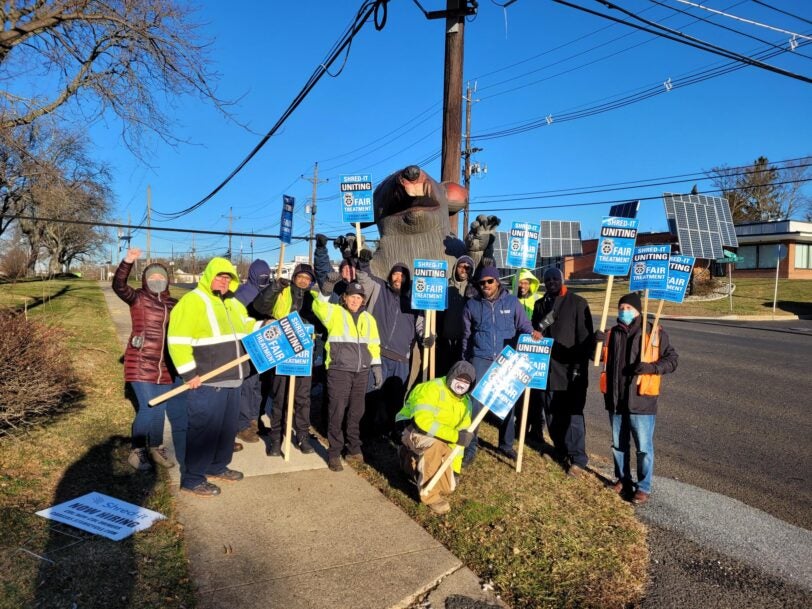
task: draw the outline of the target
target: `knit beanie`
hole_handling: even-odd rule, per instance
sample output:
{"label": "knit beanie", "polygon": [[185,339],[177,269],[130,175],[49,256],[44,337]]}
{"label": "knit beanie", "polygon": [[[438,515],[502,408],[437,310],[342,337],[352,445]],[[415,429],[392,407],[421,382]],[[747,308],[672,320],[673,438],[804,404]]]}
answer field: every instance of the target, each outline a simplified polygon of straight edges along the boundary
{"label": "knit beanie", "polygon": [[642,304],[640,296],[636,292],[632,292],[625,295],[620,298],[618,305],[626,304],[630,305],[635,308],[638,312],[642,312]]}
{"label": "knit beanie", "polygon": [[477,276],[477,282],[487,278],[491,278],[496,279],[498,282],[500,278],[497,268],[492,266],[488,266],[481,268]]}

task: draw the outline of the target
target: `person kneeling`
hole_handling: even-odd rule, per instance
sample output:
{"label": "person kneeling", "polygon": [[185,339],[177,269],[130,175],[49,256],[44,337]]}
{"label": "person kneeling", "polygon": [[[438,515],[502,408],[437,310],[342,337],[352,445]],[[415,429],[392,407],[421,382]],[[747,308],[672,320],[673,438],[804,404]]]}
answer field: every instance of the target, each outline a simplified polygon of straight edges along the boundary
{"label": "person kneeling", "polygon": [[[474,437],[467,429],[471,424],[471,401],[468,394],[476,378],[475,368],[467,361],[459,361],[451,367],[447,375],[415,386],[395,420],[399,422],[409,422],[402,434],[402,445],[399,450],[401,467],[420,490],[428,483],[456,446],[467,447]],[[432,490],[425,495],[420,494],[420,500],[436,514],[447,514],[451,508],[445,497],[456,489],[455,473],[459,474],[463,456],[461,451]]]}

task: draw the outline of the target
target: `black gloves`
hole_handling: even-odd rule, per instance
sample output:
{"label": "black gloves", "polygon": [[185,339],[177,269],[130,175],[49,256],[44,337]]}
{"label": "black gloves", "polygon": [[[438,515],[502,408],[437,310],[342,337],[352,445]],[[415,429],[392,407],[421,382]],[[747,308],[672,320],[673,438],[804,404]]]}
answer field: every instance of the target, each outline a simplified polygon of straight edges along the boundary
{"label": "black gloves", "polygon": [[423,347],[430,348],[434,346],[436,342],[436,335],[431,335],[429,336],[424,338],[422,343]]}
{"label": "black gloves", "polygon": [[606,339],[606,334],[603,330],[598,330],[594,332],[595,341],[603,343]]}
{"label": "black gloves", "polygon": [[328,237],[322,234],[317,234],[316,237],[316,246],[319,247],[326,247],[327,244],[329,240]]}
{"label": "black gloves", "polygon": [[657,369],[655,364],[651,363],[642,362],[635,364],[630,364],[624,368],[623,373],[626,376],[637,376],[643,374],[657,374]]}
{"label": "black gloves", "polygon": [[371,367],[374,380],[373,387],[374,390],[380,389],[383,385],[384,379],[383,380],[382,370],[380,365],[375,365]]}
{"label": "black gloves", "polygon": [[536,325],[536,329],[543,332],[548,328],[554,323],[556,318],[555,311],[551,309]]}
{"label": "black gloves", "polygon": [[362,249],[359,254],[359,260],[364,263],[371,261],[373,255],[371,251],[367,249]]}
{"label": "black gloves", "polygon": [[474,437],[473,433],[465,429],[458,432],[458,438],[456,444],[463,447],[468,447],[470,444]]}
{"label": "black gloves", "polygon": [[351,232],[349,234],[335,238],[333,242],[334,247],[340,250],[344,259],[350,259],[354,257],[356,248],[356,237]]}

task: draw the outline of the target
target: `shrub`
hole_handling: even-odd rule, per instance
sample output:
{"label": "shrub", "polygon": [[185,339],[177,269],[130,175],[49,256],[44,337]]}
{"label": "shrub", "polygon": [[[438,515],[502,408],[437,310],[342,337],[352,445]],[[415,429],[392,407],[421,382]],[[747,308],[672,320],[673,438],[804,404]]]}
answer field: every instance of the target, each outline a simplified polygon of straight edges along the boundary
{"label": "shrub", "polygon": [[11,434],[31,424],[37,419],[58,412],[80,396],[79,383],[71,364],[66,344],[66,335],[63,330],[27,320],[22,315],[0,311],[0,419],[0,435]]}

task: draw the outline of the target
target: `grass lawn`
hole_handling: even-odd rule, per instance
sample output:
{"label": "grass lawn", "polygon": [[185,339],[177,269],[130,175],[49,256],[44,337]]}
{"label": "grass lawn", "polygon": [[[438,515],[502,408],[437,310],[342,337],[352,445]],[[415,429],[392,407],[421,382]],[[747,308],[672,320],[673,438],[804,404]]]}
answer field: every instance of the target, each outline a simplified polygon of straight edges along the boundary
{"label": "grass lawn", "polygon": [[[121,352],[101,291],[95,281],[61,280],[4,284],[0,290],[0,308],[22,308],[27,296],[29,318],[63,327],[69,334],[68,344],[77,373],[83,381],[84,398],[64,412],[40,423],[21,436],[0,438],[0,528],[3,532],[0,556],[0,608],[47,607],[116,608],[195,607],[194,584],[189,580],[181,527],[174,518],[174,506],[165,474],[135,474],[126,462],[133,409],[123,392],[123,367],[119,360]],[[161,512],[167,519],[119,543],[35,516],[36,511],[94,490]]]}
{"label": "grass lawn", "polygon": [[[710,301],[687,298],[683,304],[678,304],[666,302],[663,311],[664,315],[717,317],[729,315],[749,316],[754,315],[771,316],[775,283],[773,279],[736,279],[734,272],[733,309],[731,313],[729,298]],[[812,315],[812,281],[792,280],[779,279],[776,317],[795,315]],[[577,285],[570,286],[572,290],[587,299],[593,314],[599,317],[602,311],[606,287],[605,283]],[[620,297],[628,291],[628,283],[615,281],[610,306],[610,320]],[[650,301],[649,308],[651,313],[655,313],[659,301]]]}

